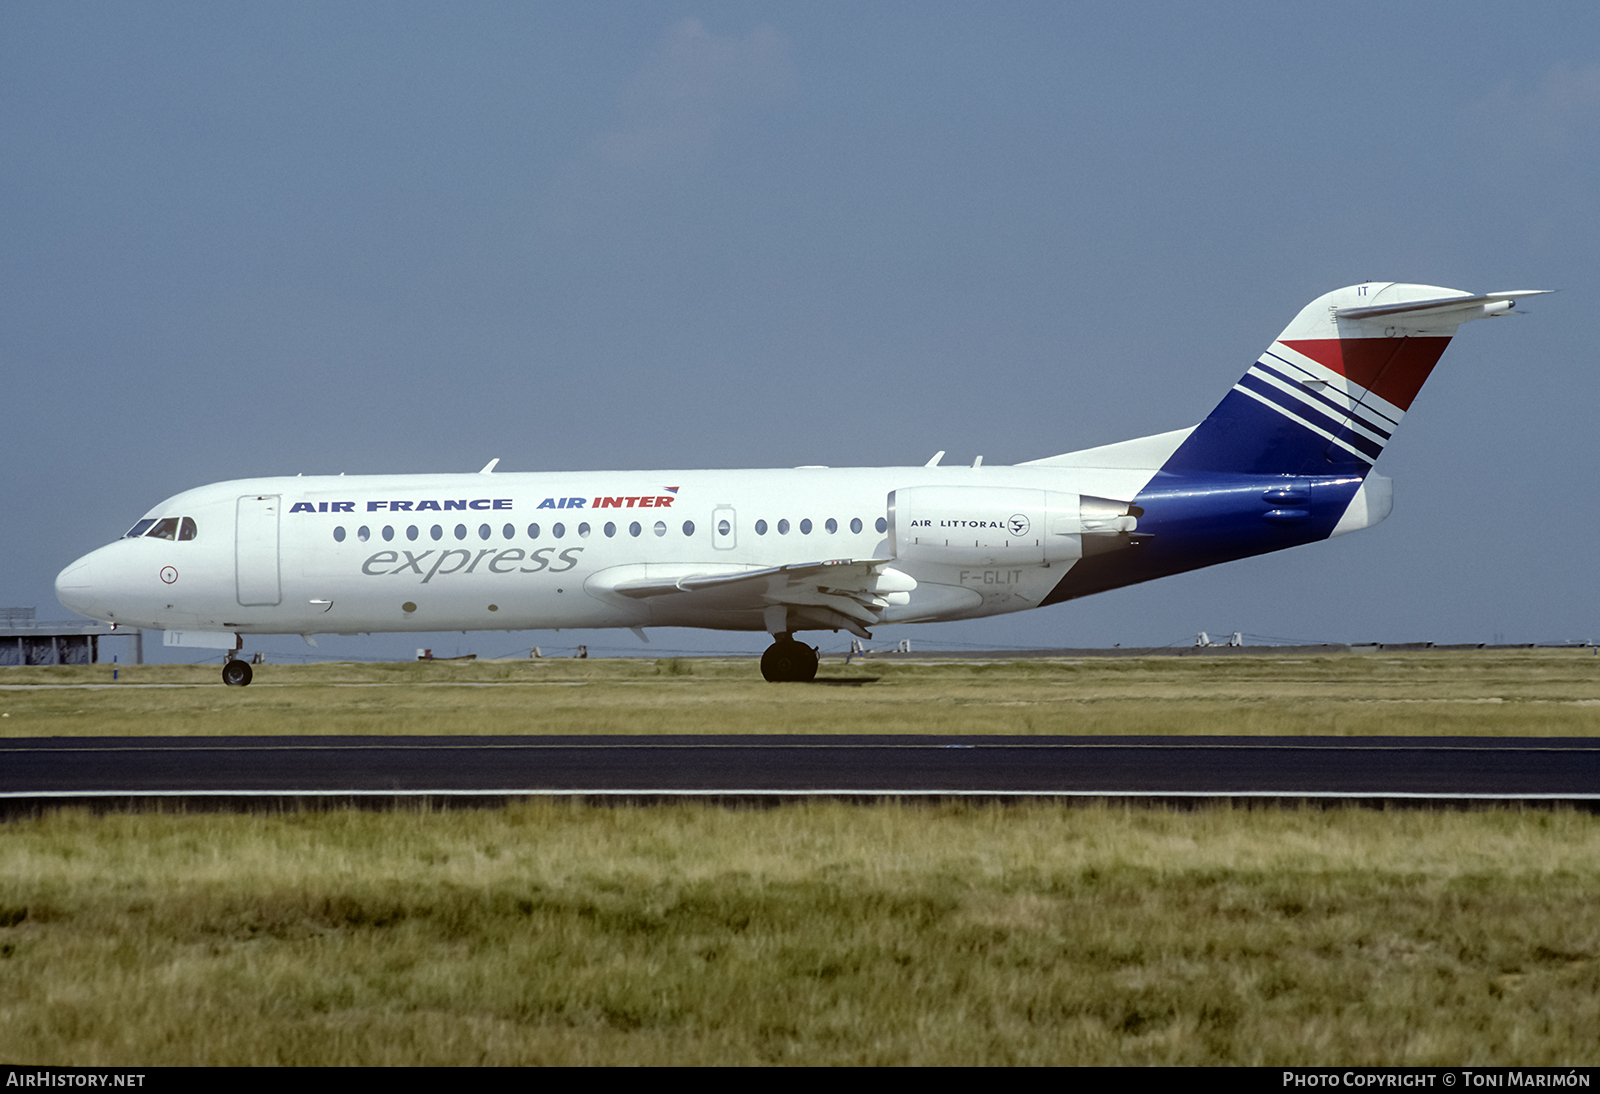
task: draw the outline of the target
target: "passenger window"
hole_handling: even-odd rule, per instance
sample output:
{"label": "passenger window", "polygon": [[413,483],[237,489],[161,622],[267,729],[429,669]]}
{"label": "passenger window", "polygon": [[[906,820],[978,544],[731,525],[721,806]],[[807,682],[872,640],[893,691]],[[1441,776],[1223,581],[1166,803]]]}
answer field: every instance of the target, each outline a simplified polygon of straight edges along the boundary
{"label": "passenger window", "polygon": [[883,517],[879,517],[875,522],[875,527],[877,532],[882,533],[886,532],[887,528],[887,520]]}
{"label": "passenger window", "polygon": [[563,538],[565,533],[565,528],[563,523],[557,523],[552,526],[551,530],[553,537],[558,539]]}
{"label": "passenger window", "polygon": [[480,539],[486,541],[492,537],[492,528],[486,524],[482,524],[478,531]]}
{"label": "passenger window", "polygon": [[393,526],[384,526],[382,530],[382,538],[386,541],[392,541],[394,534]]}
{"label": "passenger window", "polygon": [[838,527],[836,520],[832,518],[828,518],[825,523],[825,529],[830,534],[837,533]]}
{"label": "passenger window", "polygon": [[406,532],[407,539],[411,541],[417,540],[419,534],[417,526],[412,525],[407,527]]}
{"label": "passenger window", "polygon": [[366,526],[360,526],[357,531],[356,535],[358,540],[363,543],[368,541],[370,537],[370,529]]}
{"label": "passenger window", "polygon": [[664,537],[667,531],[667,527],[664,521],[655,521],[653,529],[654,533],[657,537]]}
{"label": "passenger window", "polygon": [[641,525],[637,522],[632,522],[629,527],[630,535],[634,537],[638,537],[642,531]]}
{"label": "passenger window", "polygon": [[780,535],[785,535],[789,532],[790,526],[787,519],[780,519],[777,525],[777,530]]}
{"label": "passenger window", "polygon": [[616,526],[614,522],[607,522],[604,526],[603,530],[606,537],[611,538],[615,536],[616,530]]}
{"label": "passenger window", "polygon": [[850,523],[850,528],[851,532],[857,534],[861,533],[863,527],[862,522],[859,518],[853,518]]}
{"label": "passenger window", "polygon": [[455,537],[458,541],[463,540],[467,537],[468,532],[467,527],[463,524],[458,524],[454,530]]}
{"label": "passenger window", "polygon": [[336,542],[343,542],[346,537],[345,529],[341,526],[336,526],[333,533],[333,537]]}
{"label": "passenger window", "polygon": [[513,539],[515,535],[515,527],[511,524],[507,524],[503,526],[502,533],[504,539],[509,540]]}
{"label": "passenger window", "polygon": [[192,518],[184,517],[181,521],[180,529],[178,537],[180,541],[186,541],[195,540],[197,533],[197,527],[195,522]]}
{"label": "passenger window", "polygon": [[683,534],[687,537],[692,537],[695,532],[695,526],[693,522],[686,520],[682,526]]}
{"label": "passenger window", "polygon": [[539,538],[540,532],[540,527],[536,522],[529,525],[527,530],[529,538],[535,540]]}
{"label": "passenger window", "polygon": [[755,530],[758,535],[766,535],[768,528],[768,526],[765,520],[757,520],[754,526]]}
{"label": "passenger window", "polygon": [[179,518],[161,518],[146,535],[151,538],[159,538],[167,540],[175,540],[177,535]]}
{"label": "passenger window", "polygon": [[802,534],[808,535],[811,533],[813,525],[808,517],[800,522],[800,530]]}
{"label": "passenger window", "polygon": [[433,525],[430,530],[431,538],[436,541],[441,540],[443,533],[443,528],[439,525]]}
{"label": "passenger window", "polygon": [[590,525],[586,522],[581,522],[578,527],[578,535],[582,538],[586,538],[590,535],[591,531]]}

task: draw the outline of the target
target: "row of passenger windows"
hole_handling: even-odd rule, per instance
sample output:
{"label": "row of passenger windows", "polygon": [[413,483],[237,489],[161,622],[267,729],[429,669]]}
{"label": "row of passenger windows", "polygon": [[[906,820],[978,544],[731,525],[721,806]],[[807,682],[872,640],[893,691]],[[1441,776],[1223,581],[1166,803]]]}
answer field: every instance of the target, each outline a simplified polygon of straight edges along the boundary
{"label": "row of passenger windows", "polygon": [[[780,535],[787,535],[792,528],[788,519],[781,519],[776,522],[775,532]],[[813,522],[809,519],[802,519],[798,525],[798,532],[803,535],[810,535],[813,531]],[[834,518],[829,518],[822,523],[827,534],[837,534],[839,527],[838,523]],[[755,521],[754,529],[757,535],[766,535],[770,529],[765,519]],[[853,518],[849,524],[850,533],[859,534],[863,529],[863,523],[860,518]],[[876,532],[883,533],[887,530],[887,518],[879,517],[875,523]]]}
{"label": "row of passenger windows", "polygon": [[[560,522],[549,527],[548,532],[553,538],[562,539],[567,533],[567,527]],[[477,527],[477,538],[487,541],[493,537],[494,529],[488,523]],[[527,538],[537,540],[546,531],[537,523],[526,526]],[[423,533],[416,525],[405,527],[402,533],[407,540],[416,541]],[[628,524],[627,533],[635,538],[641,536],[647,529],[638,521]],[[436,541],[445,538],[445,528],[434,524],[426,533],[431,539]],[[456,540],[466,540],[469,536],[469,528],[463,524],[457,524],[452,531]],[[506,524],[499,531],[504,540],[513,540],[517,534],[517,526]],[[372,531],[365,525],[355,530],[355,539],[366,543],[372,536]],[[669,530],[665,521],[656,521],[650,529],[658,537],[664,537]],[[588,538],[594,530],[588,522],[577,524],[576,533],[580,538]],[[384,541],[391,541],[397,536],[394,526],[383,526],[379,533]],[[609,538],[618,534],[618,525],[608,521],[603,527],[603,534]],[[695,531],[694,521],[683,521],[682,531],[685,536],[692,536]],[[343,542],[347,534],[343,525],[334,529],[333,536],[336,541]]]}
{"label": "row of passenger windows", "polygon": [[[629,536],[637,538],[644,534],[647,526],[637,521],[627,524],[626,531]],[[477,538],[486,541],[492,539],[496,530],[489,524],[482,524],[476,529]],[[417,541],[423,533],[417,525],[409,525],[402,532],[407,541]],[[374,533],[368,526],[359,526],[354,533],[357,542],[368,542]],[[658,520],[648,527],[656,537],[664,537],[668,531],[667,522]],[[557,522],[548,528],[551,538],[562,539],[567,533],[567,526]],[[443,526],[435,524],[426,531],[429,538],[436,541],[444,539],[446,532]],[[517,526],[507,523],[499,529],[503,540],[516,539]],[[455,540],[467,540],[470,534],[467,524],[457,524],[453,530]],[[615,522],[606,522],[601,529],[606,538],[614,538],[620,530]],[[579,538],[589,538],[593,530],[588,521],[577,524],[576,533]],[[526,527],[527,538],[537,540],[545,532],[538,523]],[[397,535],[394,526],[385,525],[378,533],[384,541],[392,541]],[[802,519],[797,526],[801,535],[811,535],[814,526],[810,519]],[[788,519],[780,519],[776,525],[776,534],[785,535],[792,529]],[[823,525],[827,533],[834,534],[839,531],[839,522],[829,517]],[[695,533],[695,522],[686,520],[681,527],[683,536],[692,537]],[[770,529],[766,520],[756,520],[754,528],[758,535],[766,535]],[[344,542],[347,537],[346,528],[338,525],[332,534],[336,542]],[[850,531],[859,535],[864,526],[860,518],[853,518],[849,524]],[[887,520],[881,517],[874,524],[880,534],[887,530]],[[730,522],[722,521],[718,532],[724,536],[731,534]],[[192,532],[193,522],[185,518],[186,525]]]}
{"label": "row of passenger windows", "polygon": [[197,536],[197,527],[195,521],[188,517],[179,518],[170,517],[166,518],[147,518],[139,520],[122,538],[134,538],[145,537],[169,540],[194,540]]}

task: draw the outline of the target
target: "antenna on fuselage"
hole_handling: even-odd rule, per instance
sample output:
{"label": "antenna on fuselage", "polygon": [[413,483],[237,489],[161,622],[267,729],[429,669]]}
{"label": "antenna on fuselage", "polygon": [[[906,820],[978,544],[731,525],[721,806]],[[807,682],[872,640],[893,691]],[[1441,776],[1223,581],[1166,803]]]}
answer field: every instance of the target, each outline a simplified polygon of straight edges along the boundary
{"label": "antenna on fuselage", "polygon": [[478,472],[481,474],[491,474],[500,461],[500,458],[493,458]]}
{"label": "antenna on fuselage", "polygon": [[943,449],[934,454],[932,458],[923,466],[927,467],[933,467],[937,466],[946,453]]}

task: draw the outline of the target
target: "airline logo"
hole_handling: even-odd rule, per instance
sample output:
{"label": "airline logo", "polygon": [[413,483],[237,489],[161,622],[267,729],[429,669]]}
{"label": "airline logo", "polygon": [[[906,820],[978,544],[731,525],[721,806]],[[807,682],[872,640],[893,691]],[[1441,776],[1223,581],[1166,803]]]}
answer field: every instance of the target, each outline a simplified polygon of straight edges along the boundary
{"label": "airline logo", "polygon": [[[599,496],[592,499],[582,497],[546,498],[540,502],[536,509],[627,508],[666,508],[671,507],[676,498],[672,496]],[[666,488],[675,494],[677,487]]]}
{"label": "airline logo", "polygon": [[914,528],[975,529],[1002,529],[1019,536],[1026,534],[1030,525],[1027,517],[1021,514],[1016,514],[1006,520],[998,520],[922,519],[912,520],[909,525]]}
{"label": "airline logo", "polygon": [[[413,513],[459,511],[505,511],[514,509],[513,498],[476,498],[472,499],[421,499],[369,500],[364,503],[364,512]],[[679,487],[664,487],[666,493],[661,495],[629,495],[613,496],[545,498],[535,508],[540,509],[667,508],[673,506]],[[361,503],[354,501],[298,501],[291,506],[289,513],[315,513],[354,514]]]}
{"label": "airline logo", "polygon": [[382,550],[368,557],[361,565],[361,573],[371,577],[415,574],[419,584],[427,584],[436,577],[454,574],[490,573],[497,574],[546,572],[557,575],[577,566],[584,547],[557,548],[552,546],[526,551],[521,548],[508,548],[425,550],[419,553],[408,550]]}
{"label": "airline logo", "polygon": [[[365,512],[409,512],[466,510],[509,510],[513,508],[512,499],[438,499],[366,501]],[[289,513],[354,513],[358,503],[353,501],[313,502],[301,501],[293,504]]]}

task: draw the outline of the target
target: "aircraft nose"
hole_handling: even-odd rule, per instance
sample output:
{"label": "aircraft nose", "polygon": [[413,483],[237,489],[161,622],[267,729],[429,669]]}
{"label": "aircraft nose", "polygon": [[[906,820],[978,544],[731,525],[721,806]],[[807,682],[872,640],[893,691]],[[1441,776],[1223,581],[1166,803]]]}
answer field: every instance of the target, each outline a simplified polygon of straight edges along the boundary
{"label": "aircraft nose", "polygon": [[56,578],[55,589],[58,600],[65,607],[80,614],[93,617],[98,614],[94,609],[94,589],[92,556],[84,556],[67,567]]}

